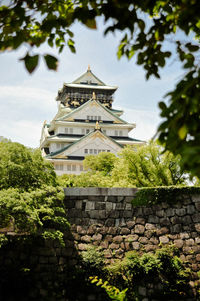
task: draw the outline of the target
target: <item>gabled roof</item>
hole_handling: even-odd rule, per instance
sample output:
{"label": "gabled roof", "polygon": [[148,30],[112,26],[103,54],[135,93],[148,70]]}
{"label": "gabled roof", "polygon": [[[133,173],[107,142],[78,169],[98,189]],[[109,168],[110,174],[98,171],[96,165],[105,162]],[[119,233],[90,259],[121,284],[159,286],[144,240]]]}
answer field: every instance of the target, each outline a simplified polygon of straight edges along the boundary
{"label": "gabled roof", "polygon": [[91,70],[89,65],[88,68],[86,72],[78,78],[71,83],[74,84],[88,84],[92,85],[90,84],[101,86],[106,86],[106,84],[99,79],[99,78],[95,76],[93,72]]}
{"label": "gabled roof", "polygon": [[75,113],[79,111],[93,102],[94,102],[106,111],[121,123],[127,124],[127,122],[122,119],[117,115],[112,112],[112,111],[107,108],[102,104],[98,101],[94,99],[90,99],[90,100],[86,102],[82,105],[80,106],[76,109],[75,109],[71,112],[70,113],[63,116],[55,120],[63,120],[69,117],[72,117]]}
{"label": "gabled roof", "polygon": [[53,152],[46,156],[46,158],[51,158],[57,155],[62,153],[66,150],[69,149],[76,144],[77,144],[91,136],[91,137],[97,133],[97,132],[101,134],[104,138],[105,137],[121,148],[125,147],[114,140],[114,139],[108,136],[102,132],[100,131],[102,130],[94,130],[94,131],[87,134],[81,138],[79,140],[74,142],[69,145],[68,145],[57,151]]}

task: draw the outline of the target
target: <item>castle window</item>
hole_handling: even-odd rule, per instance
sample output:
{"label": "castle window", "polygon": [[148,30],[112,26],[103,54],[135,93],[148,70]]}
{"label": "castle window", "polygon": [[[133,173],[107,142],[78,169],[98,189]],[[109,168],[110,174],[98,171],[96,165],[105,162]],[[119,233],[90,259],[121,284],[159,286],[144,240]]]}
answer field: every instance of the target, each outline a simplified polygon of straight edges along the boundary
{"label": "castle window", "polygon": [[55,169],[58,170],[63,170],[63,164],[55,164]]}
{"label": "castle window", "polygon": [[115,136],[118,136],[118,132],[119,131],[115,130]]}
{"label": "castle window", "polygon": [[65,133],[69,134],[68,133],[68,128],[66,128],[64,129]]}
{"label": "castle window", "polygon": [[94,149],[94,154],[97,154],[97,149]]}
{"label": "castle window", "polygon": [[73,132],[73,128],[68,129],[70,130],[70,134],[74,133]]}
{"label": "castle window", "polygon": [[87,134],[91,131],[89,129],[86,129],[86,134]]}
{"label": "castle window", "polygon": [[67,171],[71,171],[71,165],[68,164],[67,167]]}
{"label": "castle window", "polygon": [[101,116],[98,116],[98,120],[101,120]]}
{"label": "castle window", "polygon": [[72,165],[72,171],[76,171],[76,165]]}
{"label": "castle window", "polygon": [[83,167],[84,166],[80,165],[80,171],[83,171]]}
{"label": "castle window", "polygon": [[119,134],[119,136],[123,136],[123,133],[120,129]]}
{"label": "castle window", "polygon": [[85,149],[84,152],[86,154],[88,154],[88,149]]}
{"label": "castle window", "polygon": [[92,154],[93,154],[93,149],[89,149],[89,153]]}

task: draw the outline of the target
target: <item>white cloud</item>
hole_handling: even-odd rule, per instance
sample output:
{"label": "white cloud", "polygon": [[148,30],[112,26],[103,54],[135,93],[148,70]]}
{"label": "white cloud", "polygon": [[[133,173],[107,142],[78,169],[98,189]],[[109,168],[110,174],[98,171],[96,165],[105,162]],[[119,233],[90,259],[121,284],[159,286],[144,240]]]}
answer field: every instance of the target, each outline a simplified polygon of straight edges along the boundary
{"label": "white cloud", "polygon": [[138,139],[147,141],[151,139],[155,134],[158,126],[161,120],[158,111],[137,110],[133,110],[125,108],[124,109],[124,115],[121,117],[125,120],[131,123],[136,123],[136,127],[130,134],[131,137]]}

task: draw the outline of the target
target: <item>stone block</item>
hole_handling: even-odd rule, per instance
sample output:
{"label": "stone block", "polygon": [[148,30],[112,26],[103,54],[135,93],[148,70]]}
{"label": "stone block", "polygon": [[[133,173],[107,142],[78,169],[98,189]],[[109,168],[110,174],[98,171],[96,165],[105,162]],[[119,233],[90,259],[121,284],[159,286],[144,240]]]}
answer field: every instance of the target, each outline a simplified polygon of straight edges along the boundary
{"label": "stone block", "polygon": [[95,202],[95,209],[98,210],[105,210],[106,208],[106,203],[105,202],[101,202],[97,201],[99,202]]}
{"label": "stone block", "polygon": [[182,223],[185,225],[190,225],[191,222],[192,224],[192,220],[190,215],[187,215],[182,218]]}
{"label": "stone block", "polygon": [[109,234],[116,235],[118,231],[118,228],[116,227],[109,227],[108,230],[107,234],[108,233]]}
{"label": "stone block", "polygon": [[98,219],[99,217],[99,210],[92,210],[89,212],[90,218],[94,219]]}
{"label": "stone block", "polygon": [[128,221],[126,224],[129,229],[132,229],[135,225],[135,221]]}
{"label": "stone block", "polygon": [[102,241],[100,244],[101,248],[103,249],[107,249],[108,247],[108,241]]}
{"label": "stone block", "polygon": [[81,241],[88,243],[91,242],[91,236],[87,235],[85,235],[81,237]]}
{"label": "stone block", "polygon": [[94,241],[98,241],[102,240],[102,236],[99,232],[99,234],[94,234],[92,237],[93,242]]}
{"label": "stone block", "polygon": [[145,219],[140,217],[137,217],[135,220],[135,224],[140,224],[145,225]]}
{"label": "stone block", "polygon": [[134,229],[134,233],[139,234],[143,234],[145,230],[145,227],[143,225],[137,224]]}
{"label": "stone block", "polygon": [[119,248],[119,244],[113,243],[112,242],[109,246],[110,249],[118,249]]}
{"label": "stone block", "polygon": [[183,221],[182,220],[181,218],[177,216],[173,216],[170,220],[173,226],[174,225],[179,224]]}
{"label": "stone block", "polygon": [[115,210],[113,210],[107,214],[109,214],[109,217],[114,218],[119,218],[119,215],[120,217],[119,211]]}
{"label": "stone block", "polygon": [[108,233],[108,229],[110,228],[103,226],[98,228],[97,227],[97,232],[103,235],[107,234]]}
{"label": "stone block", "polygon": [[190,238],[192,239],[186,239],[185,242],[186,246],[193,246],[195,243],[194,239]]}
{"label": "stone block", "polygon": [[195,203],[195,207],[199,212],[200,210],[200,201],[199,201]]}
{"label": "stone block", "polygon": [[145,215],[149,215],[153,214],[152,208],[144,207],[143,210],[143,214]]}
{"label": "stone block", "polygon": [[195,203],[199,203],[198,202],[200,203],[200,196],[199,194],[195,195],[196,194],[192,195],[192,199]]}
{"label": "stone block", "polygon": [[200,237],[195,237],[195,242],[196,244],[200,244]]}
{"label": "stone block", "polygon": [[155,237],[151,237],[149,240],[149,242],[153,244],[154,245],[158,245],[159,244],[159,240]]}
{"label": "stone block", "polygon": [[140,249],[140,245],[139,242],[133,242],[131,243],[132,245],[133,250],[139,250]]}
{"label": "stone block", "polygon": [[91,201],[87,201],[85,209],[87,211],[94,210],[95,208],[95,202]]}
{"label": "stone block", "polygon": [[183,239],[188,239],[189,238],[189,234],[186,232],[181,232],[180,234],[180,238]]}
{"label": "stone block", "polygon": [[123,237],[120,235],[113,237],[113,242],[116,243],[120,244],[123,240]]}
{"label": "stone block", "polygon": [[151,223],[146,223],[145,228],[147,230],[156,230],[157,229],[155,225]]}
{"label": "stone block", "polygon": [[[189,246],[183,246],[183,252],[185,255],[189,255],[193,254],[194,250],[193,252],[193,247]],[[188,260],[187,257],[186,259]]]}
{"label": "stone block", "polygon": [[106,235],[105,240],[105,241],[112,242],[113,240],[113,236],[111,235]]}
{"label": "stone block", "polygon": [[196,224],[195,223],[195,228],[198,233],[200,233],[200,223]]}
{"label": "stone block", "polygon": [[87,231],[86,230],[86,229],[81,226],[77,226],[77,232],[78,234],[85,235]]}
{"label": "stone block", "polygon": [[143,208],[139,207],[140,208],[135,208],[133,211],[135,216],[139,217],[140,216],[144,217],[142,216],[144,215],[143,212]]}
{"label": "stone block", "polygon": [[78,209],[82,210],[82,200],[76,200],[75,203],[75,208]]}
{"label": "stone block", "polygon": [[125,204],[123,203],[117,203],[116,206],[116,210],[124,210],[125,208]]}
{"label": "stone block", "polygon": [[181,216],[181,217],[185,215],[186,213],[186,209],[184,208],[179,208],[181,209],[178,208],[176,209],[175,210],[176,215]]}
{"label": "stone block", "polygon": [[118,258],[122,258],[123,253],[124,255],[124,250],[120,248],[116,250],[115,253],[115,257]]}
{"label": "stone block", "polygon": [[148,245],[144,245],[144,250],[147,252],[151,252],[157,249],[157,246],[156,245],[152,245],[146,244]]}
{"label": "stone block", "polygon": [[189,205],[186,207],[187,213],[188,214],[193,214],[197,211],[196,210],[194,205]]}
{"label": "stone block", "polygon": [[149,238],[150,238],[155,234],[155,230],[146,230],[144,233],[145,236]]}
{"label": "stone block", "polygon": [[125,206],[125,210],[132,210],[132,204],[128,203],[128,205],[126,202]]}
{"label": "stone block", "polygon": [[128,242],[130,242],[137,241],[139,237],[137,234],[132,234],[134,235],[129,234],[131,235],[127,235],[125,238],[125,241]]}
{"label": "stone block", "polygon": [[180,233],[182,230],[182,225],[180,224],[175,224],[177,225],[173,225],[171,228],[171,232],[174,233]]}
{"label": "stone block", "polygon": [[110,211],[113,210],[113,203],[111,202],[107,202],[105,203],[106,205],[106,211]]}
{"label": "stone block", "polygon": [[200,262],[200,254],[197,254],[196,257],[196,261]]}
{"label": "stone block", "polygon": [[168,217],[163,217],[165,218],[161,218],[160,221],[160,225],[166,226],[170,225],[170,221]]}
{"label": "stone block", "polygon": [[110,227],[116,226],[115,225],[115,219],[111,218],[107,218],[109,219],[106,219],[105,224],[105,226]]}
{"label": "stone block", "polygon": [[150,240],[146,237],[140,237],[138,241],[139,241],[139,243],[143,244],[147,244],[149,241]]}
{"label": "stone block", "polygon": [[122,228],[120,232],[121,235],[126,235],[131,233],[131,230],[127,228]]}
{"label": "stone block", "polygon": [[170,217],[174,216],[175,210],[174,208],[169,208],[165,210],[165,212],[166,216]]}
{"label": "stone block", "polygon": [[169,229],[166,227],[161,227],[163,228],[157,229],[156,234],[159,236],[161,236],[169,233]]}
{"label": "stone block", "polygon": [[123,213],[123,215],[121,215],[125,218],[132,218],[133,214],[133,212],[128,210],[124,210]]}
{"label": "stone block", "polygon": [[177,240],[173,240],[175,241],[173,242],[176,247],[178,248],[182,248],[184,243],[185,242],[181,239],[175,239]]}
{"label": "stone block", "polygon": [[164,210],[158,210],[157,212],[156,210],[156,215],[159,217],[163,217],[164,215]]}
{"label": "stone block", "polygon": [[78,250],[82,251],[87,250],[87,244],[80,243],[79,245],[78,243]]}
{"label": "stone block", "polygon": [[160,236],[159,239],[160,243],[165,244],[169,243],[169,238],[166,236]]}
{"label": "stone block", "polygon": [[192,215],[192,218],[193,222],[198,223],[200,223],[200,213],[195,213],[197,214]]}

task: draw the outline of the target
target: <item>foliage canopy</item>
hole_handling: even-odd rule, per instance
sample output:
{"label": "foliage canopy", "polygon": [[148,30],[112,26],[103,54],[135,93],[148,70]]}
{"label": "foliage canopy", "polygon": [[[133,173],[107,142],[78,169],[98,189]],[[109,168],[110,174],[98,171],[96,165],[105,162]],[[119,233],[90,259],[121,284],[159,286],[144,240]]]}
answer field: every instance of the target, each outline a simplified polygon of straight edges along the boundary
{"label": "foliage canopy", "polygon": [[[64,203],[63,204],[64,195],[63,188],[57,186],[56,174],[55,173],[52,165],[45,161],[41,156],[40,150],[35,150],[29,149],[21,144],[12,142],[5,139],[0,144],[0,151],[1,155],[0,162],[0,229],[4,228],[3,233],[9,231],[6,229],[10,229],[21,236],[23,234],[36,234],[48,239],[57,239],[62,243],[64,243],[63,238],[64,234],[63,233],[69,225],[66,218]],[[0,247],[6,240],[4,235],[0,235]]]}
{"label": "foliage canopy", "polygon": [[59,178],[60,185],[87,187],[95,186],[102,187],[144,187],[165,186],[185,184],[186,176],[180,166],[180,157],[174,155],[168,151],[164,153],[163,152],[162,148],[155,143],[149,143],[151,144],[138,147],[137,151],[134,147],[125,147],[119,155],[119,158],[111,153],[101,153],[95,156],[94,155],[90,155],[85,158],[84,163],[86,170],[89,168],[88,172],[77,175],[64,175]]}
{"label": "foliage canopy", "polygon": [[1,155],[0,160],[0,189],[6,189],[11,187],[16,188],[23,190],[38,188],[45,184],[50,185],[56,185],[56,175],[53,166],[47,162],[42,158],[41,153],[39,149],[28,149],[22,144],[3,140],[5,141],[0,142],[0,151]]}
{"label": "foliage canopy", "polygon": [[[28,51],[22,59],[26,68],[31,74],[38,65],[40,54],[35,49],[47,42],[50,47],[57,47],[60,53],[66,44],[72,52],[75,52],[73,33],[70,28],[77,20],[91,29],[96,29],[96,17],[103,17],[105,21],[105,34],[110,32],[121,31],[124,35],[118,46],[117,57],[126,56],[129,60],[135,55],[137,64],[144,67],[147,79],[153,75],[160,78],[160,69],[165,66],[168,58],[172,56],[171,41],[176,51],[177,58],[185,71],[183,77],[172,92],[168,94],[168,104],[166,105],[163,101],[159,104],[163,121],[158,130],[159,139],[166,149],[181,155],[183,168],[189,171],[194,175],[200,176],[200,161],[199,157],[200,147],[200,110],[199,106],[200,84],[199,52],[200,20],[199,14],[200,8],[200,2],[196,0],[163,1],[159,0],[152,1],[146,0],[142,1],[136,0],[116,0],[103,1],[87,0],[83,1],[65,0],[61,1],[53,0],[11,0],[0,6],[0,51],[16,50],[23,44],[28,45]],[[58,62],[57,58],[46,53],[42,55],[48,68],[56,70]],[[191,40],[191,35],[196,38]]]}

